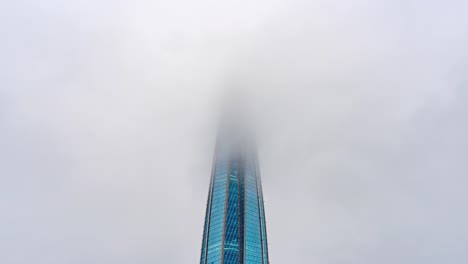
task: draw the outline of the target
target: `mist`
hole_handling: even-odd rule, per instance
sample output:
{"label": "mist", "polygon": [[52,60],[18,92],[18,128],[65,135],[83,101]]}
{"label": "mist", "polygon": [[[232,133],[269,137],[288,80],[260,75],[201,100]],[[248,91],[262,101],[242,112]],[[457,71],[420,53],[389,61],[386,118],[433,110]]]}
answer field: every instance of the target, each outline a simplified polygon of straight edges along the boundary
{"label": "mist", "polygon": [[199,262],[205,208],[220,106],[228,89],[239,89],[250,106],[258,137],[259,156],[265,200],[270,259],[272,263],[362,264],[371,263],[468,263],[465,246],[468,242],[468,195],[464,187],[468,184],[468,124],[467,120],[468,80],[468,19],[465,14],[468,6],[464,1],[322,1],[277,0],[269,1],[109,1],[39,1],[22,0],[0,4],[0,264],[146,263],[182,264]]}

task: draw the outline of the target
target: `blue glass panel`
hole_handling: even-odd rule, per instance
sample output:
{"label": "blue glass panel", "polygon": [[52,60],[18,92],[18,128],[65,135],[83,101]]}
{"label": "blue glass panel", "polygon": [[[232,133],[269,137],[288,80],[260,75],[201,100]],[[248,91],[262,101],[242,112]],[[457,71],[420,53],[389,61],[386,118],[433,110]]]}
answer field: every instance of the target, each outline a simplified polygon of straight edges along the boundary
{"label": "blue glass panel", "polygon": [[260,224],[260,217],[258,203],[257,181],[257,177],[255,169],[255,160],[246,160],[245,187],[245,217],[246,221],[245,228],[245,259],[246,263],[251,264],[262,264],[262,250]]}
{"label": "blue glass panel", "polygon": [[224,264],[239,264],[239,229],[238,222],[239,214],[238,216],[239,192],[238,188],[239,184],[239,177],[238,179],[239,172],[237,162],[233,162],[231,165],[231,171],[229,179],[229,186],[228,205],[227,209],[225,234],[224,251]]}
{"label": "blue glass panel", "polygon": [[267,241],[266,224],[264,206],[262,187],[260,177],[257,177],[259,198],[260,211],[261,217],[260,222],[261,226],[262,240],[262,244],[263,264],[267,264],[269,263],[268,256],[268,245]]}
{"label": "blue glass panel", "polygon": [[206,212],[204,230],[203,234],[202,247],[201,258],[200,263],[203,264],[205,263],[205,260],[207,248],[207,239],[208,233],[209,221],[211,212],[211,201],[212,189],[214,177],[214,168],[212,174],[212,177],[210,181],[209,193],[208,195]]}
{"label": "blue glass panel", "polygon": [[220,158],[216,164],[214,181],[213,182],[211,206],[209,225],[207,248],[207,252],[206,263],[210,264],[213,263],[219,263],[221,259],[222,232],[223,228],[226,192],[227,176],[227,170],[228,164],[226,159]]}
{"label": "blue glass panel", "polygon": [[249,264],[268,264],[268,258],[267,241],[262,189],[255,156],[251,153],[242,153],[237,150],[232,152],[224,150],[218,152],[209,192],[202,246],[201,264],[236,264],[240,263]]}

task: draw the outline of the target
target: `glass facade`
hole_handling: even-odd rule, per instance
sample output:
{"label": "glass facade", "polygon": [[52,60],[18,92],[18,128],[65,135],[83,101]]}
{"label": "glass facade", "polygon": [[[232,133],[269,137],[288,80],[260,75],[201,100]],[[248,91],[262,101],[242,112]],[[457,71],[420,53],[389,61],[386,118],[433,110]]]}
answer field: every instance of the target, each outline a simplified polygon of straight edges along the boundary
{"label": "glass facade", "polygon": [[237,142],[228,146],[218,143],[212,174],[207,203],[201,254],[201,264],[269,264],[265,216],[262,191],[256,155],[245,142]]}

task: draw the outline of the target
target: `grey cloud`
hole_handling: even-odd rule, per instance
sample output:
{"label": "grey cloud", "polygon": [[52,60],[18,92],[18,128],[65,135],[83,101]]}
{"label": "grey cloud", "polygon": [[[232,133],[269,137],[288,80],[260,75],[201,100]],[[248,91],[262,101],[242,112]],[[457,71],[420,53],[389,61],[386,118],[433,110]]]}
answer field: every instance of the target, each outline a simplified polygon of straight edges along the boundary
{"label": "grey cloud", "polygon": [[321,1],[194,2],[180,1],[41,1],[17,1],[3,4],[0,13],[1,53],[0,118],[0,263],[194,263],[198,262],[213,143],[217,105],[227,79],[235,77],[247,90],[257,122],[272,263],[464,263],[468,257],[463,247],[468,241],[466,179],[467,170],[468,125],[466,119],[468,22],[463,12],[468,6],[462,1]]}

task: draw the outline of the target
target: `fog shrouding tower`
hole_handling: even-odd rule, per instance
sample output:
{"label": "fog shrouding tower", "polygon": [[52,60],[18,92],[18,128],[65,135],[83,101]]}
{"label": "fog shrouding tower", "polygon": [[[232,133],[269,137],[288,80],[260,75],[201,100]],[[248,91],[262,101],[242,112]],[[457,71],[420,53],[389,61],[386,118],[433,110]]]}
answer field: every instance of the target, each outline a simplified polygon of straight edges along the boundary
{"label": "fog shrouding tower", "polygon": [[269,264],[264,206],[262,190],[255,145],[252,139],[253,137],[243,125],[231,119],[220,126],[216,147],[208,197],[203,235],[200,264]]}

